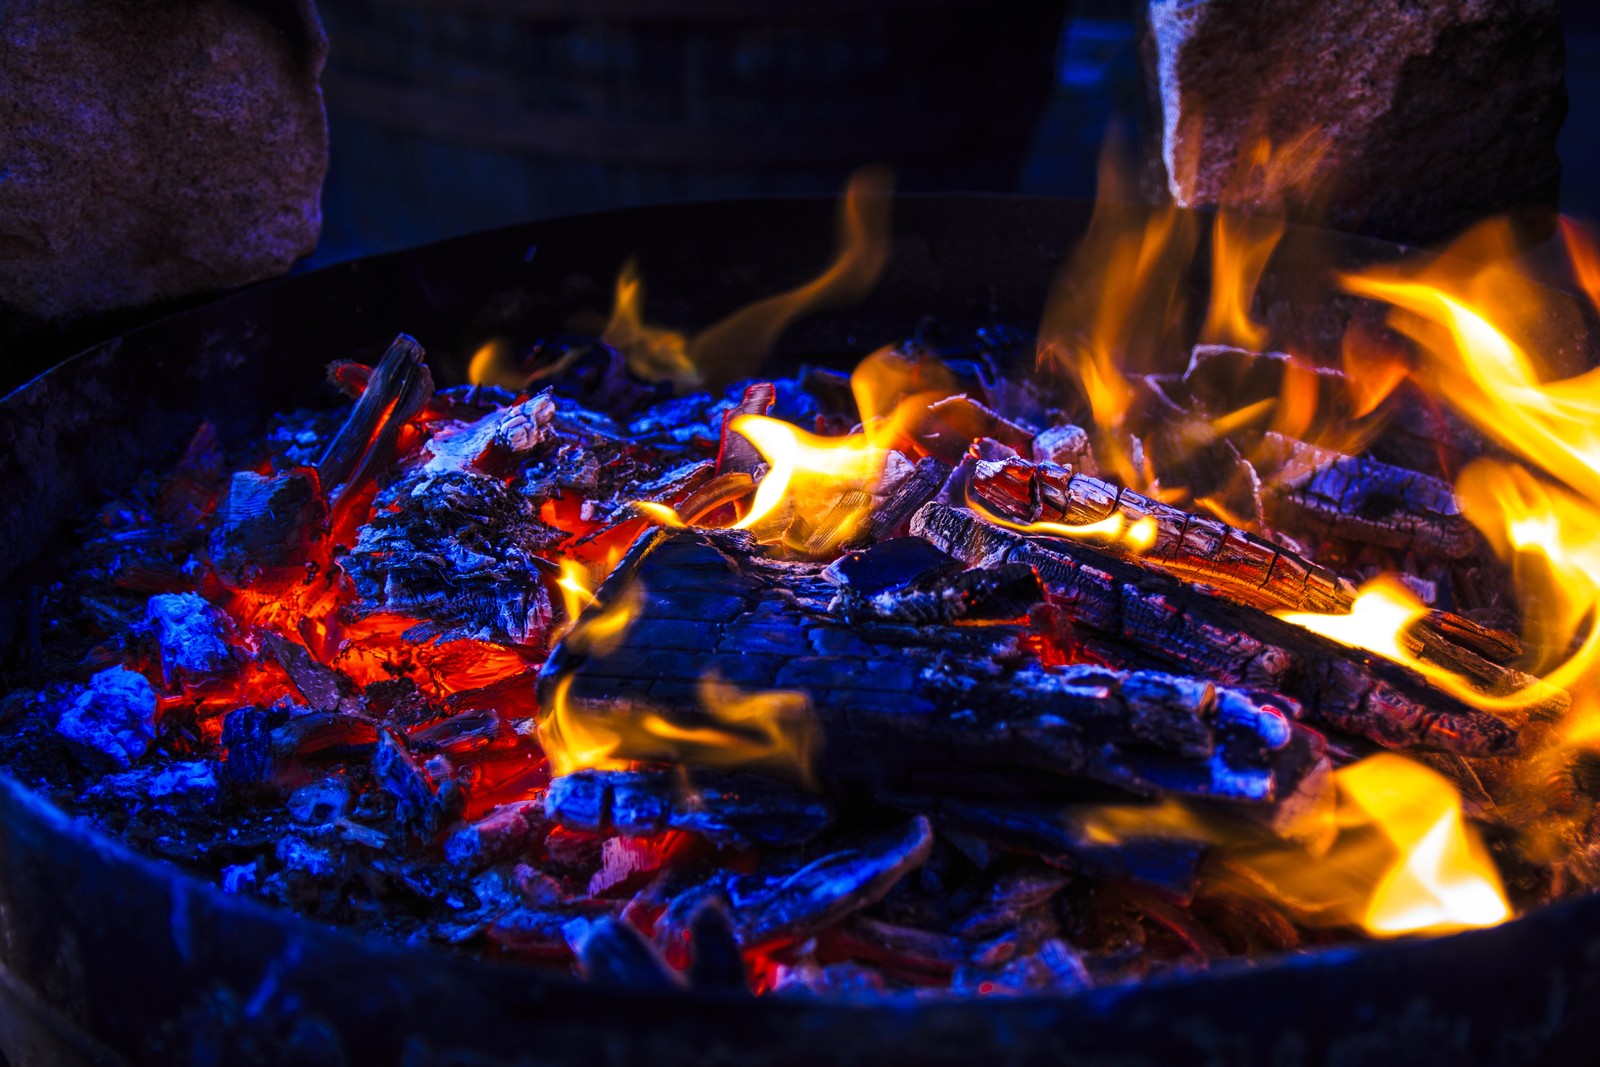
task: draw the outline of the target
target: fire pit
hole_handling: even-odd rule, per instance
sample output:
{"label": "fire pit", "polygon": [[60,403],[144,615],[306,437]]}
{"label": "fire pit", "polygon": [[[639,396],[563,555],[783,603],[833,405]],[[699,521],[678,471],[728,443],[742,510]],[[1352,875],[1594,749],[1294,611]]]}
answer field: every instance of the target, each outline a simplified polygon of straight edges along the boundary
{"label": "fire pit", "polygon": [[[1425,425],[1387,442],[1334,441],[1387,396],[1353,389],[1386,373],[1372,351],[1347,349],[1348,378],[1228,344],[1200,348],[1167,376],[1100,393],[1078,378],[1093,423],[1029,425],[1007,387],[1031,378],[1033,341],[995,329],[1071,306],[1079,287],[1051,297],[1060,256],[1105,235],[1086,207],[999,199],[910,199],[895,205],[895,246],[862,302],[819,311],[810,281],[833,257],[829,205],[763,202],[642,210],[514,228],[265,286],[85,353],[8,400],[5,517],[18,663],[54,654],[61,559],[44,550],[83,511],[185,455],[160,497],[174,516],[191,503],[208,515],[204,564],[220,583],[202,599],[152,562],[135,574],[148,601],[147,662],[97,660],[8,699],[10,778],[3,793],[6,1051],[27,1056],[513,1062],[811,1060],[1526,1062],[1578,1052],[1600,923],[1592,897],[1560,896],[1536,861],[1471,831],[1460,813],[1473,770],[1527,745],[1526,725],[1567,715],[1564,695],[1543,689],[1505,715],[1482,708],[1531,686],[1493,614],[1422,610],[1388,656],[1311,631],[1404,599],[1347,578],[1377,559],[1406,559],[1414,598],[1481,549],[1448,483],[1398,461],[1428,443]],[[1378,805],[1361,768],[1449,784],[1419,835],[1468,866],[1452,873],[1465,896],[1216,895],[1192,908],[1198,860],[1251,822],[1272,838],[1297,797],[1345,821],[1295,860],[1348,856],[1351,803]],[[677,343],[646,325],[637,303],[615,300],[612,350],[572,337],[574,316],[613,306],[612,280],[629,257],[652,285],[643,313],[687,328],[713,325],[775,293],[803,294],[764,368],[706,356],[723,325]],[[327,927],[250,899],[257,892],[318,915],[322,855],[366,848],[388,882],[423,876],[395,856],[470,869],[474,900],[413,888],[410,914],[323,912],[356,932]],[[233,893],[62,817],[49,744],[125,764],[73,785],[121,784],[153,813],[119,826],[145,849],[209,871]],[[1295,300],[1295,272],[1267,270],[1256,304],[1276,347],[1337,354],[1361,303],[1351,294]],[[1165,280],[1190,311],[1150,320],[1235,343],[1251,339],[1249,290],[1231,326],[1203,319],[1214,291],[1204,251]],[[161,832],[190,792],[284,812],[242,825],[245,842]],[[697,367],[720,387],[761,372],[721,408],[675,399],[622,370],[619,359],[669,373],[698,345]],[[620,441],[650,468],[630,476],[628,508],[582,491],[599,477],[563,440]],[[315,398],[330,360],[355,405],[278,420],[270,464],[218,467],[214,442],[238,455],[279,416]],[[183,693],[193,722],[163,707],[163,733],[116,732],[94,714],[115,701]],[[382,612],[324,614],[304,592],[332,580],[322,538],[345,545],[338,568]],[[1391,284],[1373,265],[1397,250],[1340,238],[1335,262],[1369,287]],[[385,677],[340,650],[420,655],[429,693],[406,668]],[[1321,555],[1248,531],[1279,526],[1365,549]],[[563,493],[519,487],[520,460],[539,448]],[[854,440],[871,477],[810,454]],[[1485,927],[1446,937],[1350,942],[1349,935]],[[835,276],[872,260],[869,217]],[[1290,232],[1275,263],[1336,239]],[[1562,780],[1579,805],[1586,763],[1561,755]],[[515,385],[434,392],[474,364],[478,378]],[[507,518],[502,489],[555,504]],[[1269,850],[1234,878],[1268,878],[1285,854]],[[533,963],[575,955],[590,984]],[[723,872],[698,885],[668,884],[675,867]],[[515,905],[487,914],[498,869]],[[881,341],[915,340],[843,376]],[[561,544],[583,569],[534,560]],[[512,546],[471,539],[510,522]],[[794,403],[826,440],[796,435]]]}

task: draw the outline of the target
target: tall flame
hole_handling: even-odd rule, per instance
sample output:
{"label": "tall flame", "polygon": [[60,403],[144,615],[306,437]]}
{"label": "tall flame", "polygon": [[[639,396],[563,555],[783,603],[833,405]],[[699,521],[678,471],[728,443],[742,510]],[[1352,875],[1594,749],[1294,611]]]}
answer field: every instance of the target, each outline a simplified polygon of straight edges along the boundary
{"label": "tall flame", "polygon": [[[1463,511],[1512,569],[1525,613],[1524,633],[1546,685],[1567,688],[1591,683],[1600,645],[1594,610],[1600,602],[1600,552],[1594,547],[1600,528],[1600,369],[1549,380],[1530,345],[1543,346],[1548,365],[1563,338],[1585,335],[1576,324],[1576,306],[1540,290],[1517,268],[1514,239],[1505,224],[1491,224],[1467,235],[1449,255],[1397,268],[1377,268],[1341,277],[1347,290],[1391,305],[1391,324],[1415,342],[1423,357],[1417,372],[1429,388],[1481,431],[1523,462],[1479,459],[1462,471],[1456,486]],[[1566,232],[1581,281],[1592,250],[1574,228]]]}

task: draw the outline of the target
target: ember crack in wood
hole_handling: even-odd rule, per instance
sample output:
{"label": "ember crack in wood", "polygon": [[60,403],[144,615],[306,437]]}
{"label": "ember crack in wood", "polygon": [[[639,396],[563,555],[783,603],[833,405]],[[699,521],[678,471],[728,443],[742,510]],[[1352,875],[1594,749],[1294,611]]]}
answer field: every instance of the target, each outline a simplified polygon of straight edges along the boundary
{"label": "ember crack in wood", "polygon": [[1258,608],[1327,613],[1346,612],[1354,599],[1355,586],[1333,572],[1247,531],[1162,503],[1138,493],[1054,464],[1034,464],[1021,460],[975,463],[971,488],[980,501],[1006,519],[1021,524],[1047,522],[1079,527],[1119,519],[1123,530],[1149,518],[1154,524],[1154,539],[1131,545],[1116,535],[1090,541],[1100,551],[1187,579],[1216,586],[1234,598]]}
{"label": "ember crack in wood", "polygon": [[1431,747],[1470,756],[1505,755],[1517,751],[1519,731],[1512,723],[1470,707],[1432,687],[1410,670],[1303,630],[1267,614],[1206,595],[1186,585],[1084,547],[1055,542],[1048,548],[986,522],[971,511],[934,503],[925,506],[912,520],[912,530],[968,564],[1020,562],[1034,566],[1046,588],[1061,598],[1075,622],[1180,670],[1196,672],[1225,684],[1282,691],[1300,702],[1311,716],[1390,748]]}

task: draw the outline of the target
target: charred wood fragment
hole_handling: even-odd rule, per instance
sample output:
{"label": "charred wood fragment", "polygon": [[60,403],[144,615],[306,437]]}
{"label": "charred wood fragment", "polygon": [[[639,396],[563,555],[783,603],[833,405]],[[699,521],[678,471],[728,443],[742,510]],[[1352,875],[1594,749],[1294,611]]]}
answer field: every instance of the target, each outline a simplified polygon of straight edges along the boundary
{"label": "charred wood fragment", "polygon": [[[560,644],[540,674],[546,700],[561,679],[572,712],[619,728],[618,758],[648,760],[677,758],[655,736],[624,728],[644,708],[681,730],[716,728],[716,721],[699,702],[700,679],[712,674],[745,689],[802,693],[822,744],[813,769],[826,786],[844,791],[929,784],[962,795],[1065,795],[1086,785],[1146,795],[1163,790],[1263,803],[1295,785],[1306,768],[1290,766],[1278,756],[1291,734],[1282,712],[1247,692],[1159,673],[1113,671],[1090,666],[1042,667],[1021,642],[1027,631],[1021,626],[928,627],[861,617],[853,626],[796,604],[815,583],[826,597],[835,590],[815,565],[788,563],[766,575],[747,542],[675,530],[643,538],[599,591],[596,613],[626,594],[637,598],[637,617],[604,655]],[[1029,592],[1007,604],[1007,611],[1038,593],[1031,564],[978,572],[971,582],[1023,583]]]}
{"label": "charred wood fragment", "polygon": [[399,334],[376,366],[354,408],[329,444],[316,468],[321,484],[335,503],[346,484],[359,484],[390,456],[401,425],[419,410],[433,392],[433,383],[424,360],[423,347],[406,334]]}
{"label": "charred wood fragment", "polygon": [[750,950],[816,932],[881,900],[905,874],[926,862],[934,841],[929,821],[919,816],[911,820],[904,828],[813,860],[787,876],[757,880],[758,884],[741,894],[735,886],[735,932],[741,945]]}
{"label": "charred wood fragment", "polygon": [[226,497],[217,510],[208,543],[210,561],[219,578],[232,588],[244,588],[261,582],[280,583],[305,579],[308,565],[318,562],[323,555],[328,514],[317,472],[311,468],[298,468],[266,477],[249,470],[234,473]]}
{"label": "charred wood fragment", "polygon": [[693,833],[716,845],[735,848],[795,846],[813,839],[831,824],[834,811],[825,799],[768,778],[746,773],[722,774],[713,772],[584,770],[552,780],[544,807],[548,818],[570,829],[648,837],[670,829]]}
{"label": "charred wood fragment", "polygon": [[1443,480],[1361,456],[1351,456],[1267,432],[1252,454],[1261,473],[1268,520],[1285,528],[1407,551],[1457,558],[1468,556],[1480,544],[1476,531],[1461,512],[1452,487]]}
{"label": "charred wood fragment", "polygon": [[591,981],[638,989],[674,989],[682,986],[683,978],[670,968],[643,936],[630,925],[612,917],[602,917],[592,921],[577,920],[567,929],[582,975]]}

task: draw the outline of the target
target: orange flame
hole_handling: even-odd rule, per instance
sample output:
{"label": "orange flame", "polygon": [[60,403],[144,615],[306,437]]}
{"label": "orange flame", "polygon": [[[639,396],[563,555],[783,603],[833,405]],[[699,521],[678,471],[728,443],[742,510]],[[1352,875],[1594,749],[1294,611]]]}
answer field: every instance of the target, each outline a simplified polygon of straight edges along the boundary
{"label": "orange flame", "polygon": [[1129,488],[1142,488],[1145,480],[1118,436],[1133,397],[1123,371],[1155,370],[1162,353],[1171,351],[1172,327],[1182,319],[1183,295],[1182,275],[1194,253],[1195,233],[1192,216],[1171,207],[1153,210],[1138,205],[1137,191],[1110,145],[1099,166],[1099,196],[1086,235],[1055,282],[1039,330],[1037,357],[1040,368],[1074,380],[1090,406],[1095,427],[1102,439],[1096,442],[1096,454]]}
{"label": "orange flame", "polygon": [[[1453,251],[1461,253],[1399,268],[1373,269],[1341,277],[1346,289],[1391,305],[1391,324],[1415,341],[1424,358],[1418,373],[1429,388],[1484,433],[1524,460],[1524,465],[1480,459],[1463,471],[1457,485],[1463,511],[1512,569],[1525,613],[1525,634],[1547,686],[1567,688],[1592,684],[1600,643],[1593,610],[1600,601],[1600,555],[1594,547],[1600,528],[1600,371],[1590,370],[1564,379],[1546,380],[1529,345],[1554,347],[1563,339],[1585,336],[1576,326],[1576,306],[1538,287],[1517,269],[1514,240],[1505,224],[1493,224],[1469,234]],[[1576,262],[1584,263],[1584,244],[1568,230]]]}
{"label": "orange flame", "polygon": [[1121,514],[1113,514],[1095,522],[1075,525],[1046,521],[1018,523],[996,514],[969,492],[966,499],[967,506],[991,523],[1025,534],[1097,541],[1107,544],[1122,543],[1135,553],[1141,553],[1153,546],[1158,534],[1158,524],[1152,516],[1146,516],[1131,521]]}
{"label": "orange flame", "polygon": [[1380,830],[1400,856],[1378,881],[1360,921],[1368,933],[1378,936],[1447,931],[1496,925],[1511,915],[1497,872],[1481,842],[1463,820],[1459,798],[1448,780],[1421,765],[1391,754],[1381,754],[1336,772],[1336,781],[1353,808]]}
{"label": "orange flame", "polygon": [[1267,345],[1269,331],[1251,318],[1251,307],[1256,289],[1267,262],[1284,233],[1283,219],[1266,216],[1249,216],[1220,211],[1216,216],[1213,231],[1211,291],[1208,312],[1201,334],[1201,341],[1225,343],[1260,351]]}
{"label": "orange flame", "polygon": [[806,314],[859,301],[870,291],[887,263],[890,250],[889,209],[894,177],[884,168],[862,168],[849,177],[840,206],[837,256],[820,275],[796,288],[752,302],[689,339],[679,332],[647,324],[643,319],[644,289],[634,260],[627,261],[618,276],[612,313],[601,338],[623,353],[632,372],[647,380],[666,380],[685,388],[734,380],[758,366],[790,323]]}
{"label": "orange flame", "polygon": [[1289,907],[1307,925],[1358,926],[1375,937],[1440,933],[1496,925],[1512,916],[1499,875],[1476,831],[1465,821],[1455,786],[1436,772],[1397,755],[1383,752],[1334,772],[1331,806],[1316,806],[1298,823],[1272,838],[1170,798],[1152,806],[1105,805],[1076,812],[1073,822],[1089,840],[1114,845],[1141,838],[1190,840],[1218,847],[1223,860],[1220,878],[1236,891],[1265,896]]}
{"label": "orange flame", "polygon": [[688,388],[700,384],[701,378],[689,353],[689,343],[682,333],[646,324],[643,320],[644,284],[638,273],[636,260],[629,259],[618,274],[611,316],[602,333],[602,340],[622,352],[631,371],[640,378],[649,381],[667,380]]}

